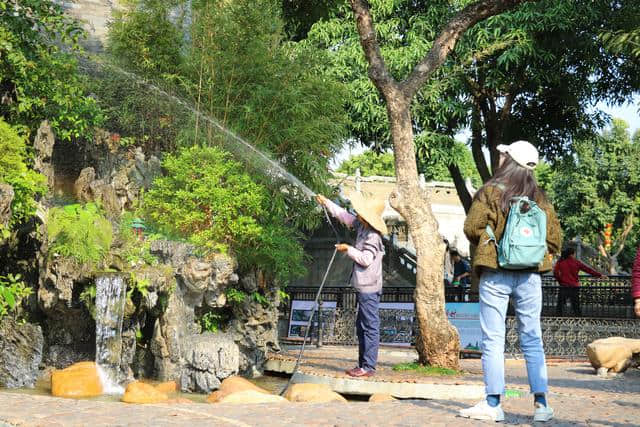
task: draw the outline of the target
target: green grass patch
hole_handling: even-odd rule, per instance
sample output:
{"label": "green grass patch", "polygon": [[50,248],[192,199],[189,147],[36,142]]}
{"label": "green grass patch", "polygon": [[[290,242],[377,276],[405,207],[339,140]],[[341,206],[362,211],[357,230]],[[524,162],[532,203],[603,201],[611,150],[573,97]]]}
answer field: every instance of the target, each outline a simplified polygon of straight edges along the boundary
{"label": "green grass patch", "polygon": [[422,375],[437,376],[453,376],[461,374],[461,371],[433,366],[425,365],[420,364],[416,362],[412,362],[408,363],[401,363],[393,366],[393,371],[411,371]]}

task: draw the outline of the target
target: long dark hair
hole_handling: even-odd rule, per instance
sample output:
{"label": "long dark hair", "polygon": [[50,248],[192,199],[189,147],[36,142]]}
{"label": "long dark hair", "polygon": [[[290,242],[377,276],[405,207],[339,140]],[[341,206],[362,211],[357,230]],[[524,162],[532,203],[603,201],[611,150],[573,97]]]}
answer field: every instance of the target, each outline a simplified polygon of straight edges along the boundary
{"label": "long dark hair", "polygon": [[475,194],[474,200],[480,197],[486,192],[486,188],[492,186],[500,188],[503,192],[500,202],[500,205],[503,212],[508,212],[512,198],[526,196],[530,199],[538,203],[547,201],[544,191],[540,189],[536,181],[533,171],[523,167],[513,160],[513,159],[508,153],[504,153],[505,158],[501,166],[495,172],[492,178],[484,184],[482,188]]}

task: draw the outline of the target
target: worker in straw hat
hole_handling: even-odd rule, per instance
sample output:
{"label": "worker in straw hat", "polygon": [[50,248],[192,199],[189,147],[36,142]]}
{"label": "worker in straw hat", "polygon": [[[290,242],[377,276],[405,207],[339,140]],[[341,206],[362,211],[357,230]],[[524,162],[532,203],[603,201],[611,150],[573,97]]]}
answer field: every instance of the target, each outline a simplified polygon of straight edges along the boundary
{"label": "worker in straw hat", "polygon": [[359,346],[359,353],[358,366],[345,372],[349,375],[355,377],[367,377],[375,374],[378,353],[380,320],[378,308],[382,291],[382,260],[385,253],[381,235],[387,234],[387,229],[382,217],[384,202],[365,201],[361,194],[355,193],[350,198],[351,204],[357,215],[353,215],[321,195],[317,195],[317,201],[327,209],[330,214],[348,227],[355,229],[356,233],[356,238],[354,246],[346,244],[336,244],[336,250],[344,253],[354,261],[350,282],[357,291],[358,311],[356,323]]}

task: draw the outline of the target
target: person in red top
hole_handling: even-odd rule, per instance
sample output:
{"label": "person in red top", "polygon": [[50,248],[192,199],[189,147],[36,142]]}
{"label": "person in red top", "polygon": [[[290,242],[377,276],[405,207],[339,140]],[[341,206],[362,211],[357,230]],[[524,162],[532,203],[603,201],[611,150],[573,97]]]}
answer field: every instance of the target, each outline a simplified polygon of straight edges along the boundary
{"label": "person in red top", "polygon": [[579,288],[580,284],[578,276],[580,271],[583,271],[597,277],[604,277],[601,273],[589,267],[575,258],[575,248],[566,248],[563,251],[553,270],[556,279],[560,285],[557,307],[557,316],[562,316],[562,312],[568,298],[571,303],[572,310],[575,316],[581,316],[579,293]]}
{"label": "person in red top", "polygon": [[639,246],[637,252],[633,266],[632,273],[632,297],[634,300],[634,308],[636,316],[640,318],[640,248]]}

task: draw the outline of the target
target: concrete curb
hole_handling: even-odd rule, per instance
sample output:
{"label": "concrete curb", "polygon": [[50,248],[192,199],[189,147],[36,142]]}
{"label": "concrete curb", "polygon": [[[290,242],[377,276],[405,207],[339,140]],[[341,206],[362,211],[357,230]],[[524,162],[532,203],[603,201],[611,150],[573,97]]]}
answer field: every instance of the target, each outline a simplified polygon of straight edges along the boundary
{"label": "concrete curb", "polygon": [[333,377],[297,372],[293,378],[292,383],[307,383],[326,384],[334,391],[342,394],[365,395],[371,395],[375,393],[388,394],[396,398],[439,399],[443,400],[454,399],[481,399],[485,396],[484,385],[462,384],[412,383],[396,382],[387,382],[371,380],[361,380],[344,377]]}

